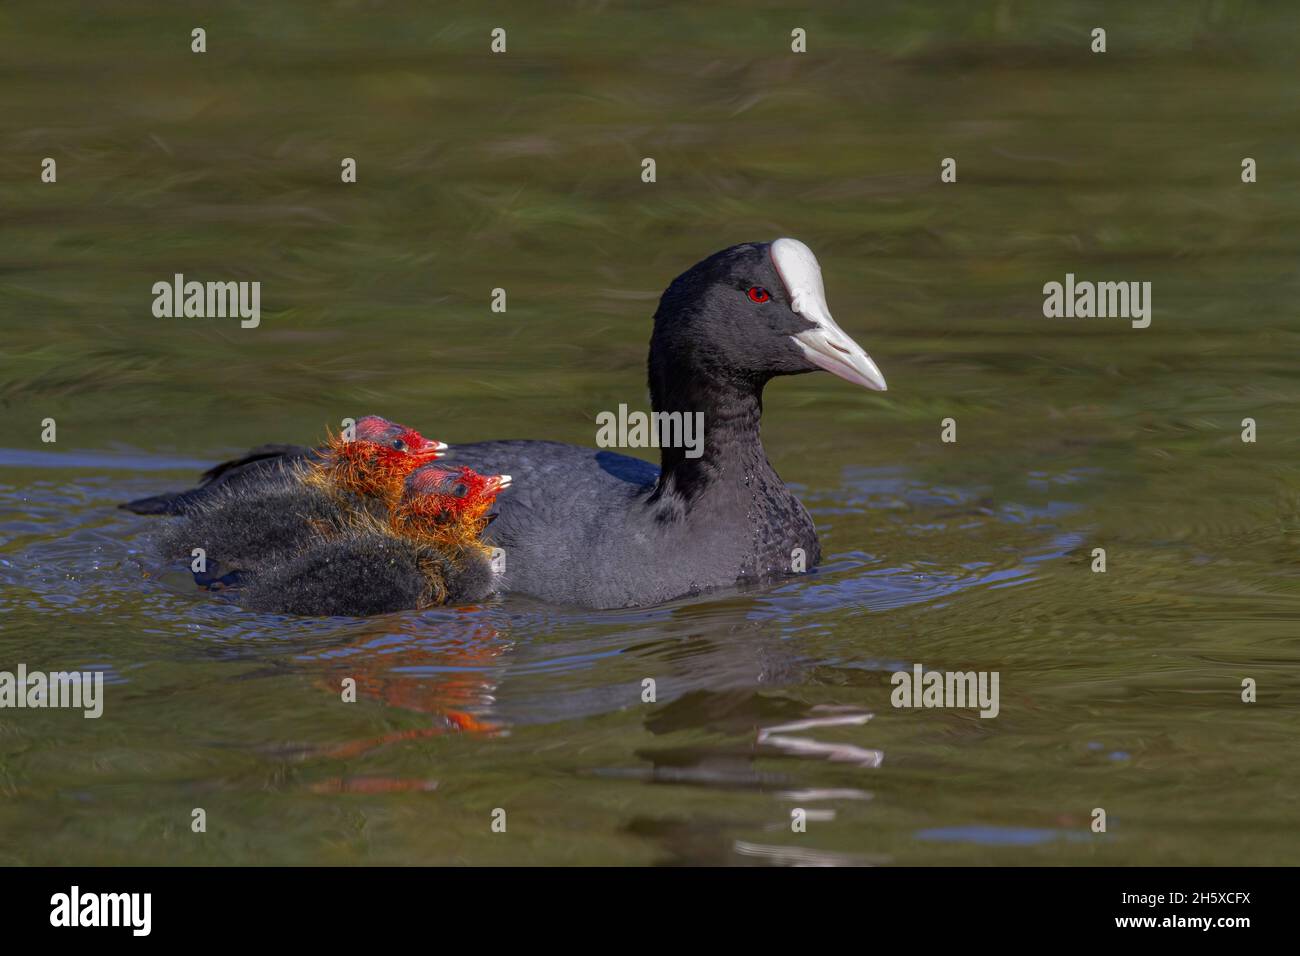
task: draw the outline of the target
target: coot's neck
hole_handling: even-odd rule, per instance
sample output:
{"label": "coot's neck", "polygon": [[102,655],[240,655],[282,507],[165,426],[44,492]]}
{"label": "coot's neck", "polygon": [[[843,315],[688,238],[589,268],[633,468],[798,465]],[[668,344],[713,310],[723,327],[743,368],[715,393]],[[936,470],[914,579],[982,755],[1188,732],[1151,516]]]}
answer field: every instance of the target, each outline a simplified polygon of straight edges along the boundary
{"label": "coot's neck", "polygon": [[693,447],[662,447],[661,452],[661,475],[652,496],[654,500],[672,498],[689,507],[707,498],[726,497],[728,489],[748,487],[759,474],[773,473],[760,440],[763,382],[742,380],[716,375],[675,375],[672,381],[652,384],[652,407],[655,412],[680,413],[692,416],[692,429],[700,422],[704,431],[702,443],[698,441],[698,431],[691,432],[697,439]]}

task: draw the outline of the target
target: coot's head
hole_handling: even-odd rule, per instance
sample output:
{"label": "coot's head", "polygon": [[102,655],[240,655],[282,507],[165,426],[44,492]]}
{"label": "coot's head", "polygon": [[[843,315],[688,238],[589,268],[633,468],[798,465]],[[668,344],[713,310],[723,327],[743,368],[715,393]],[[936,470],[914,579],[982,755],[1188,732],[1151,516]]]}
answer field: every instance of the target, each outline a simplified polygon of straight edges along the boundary
{"label": "coot's head", "polygon": [[489,511],[499,493],[512,483],[509,475],[481,475],[468,467],[448,468],[437,465],[425,465],[408,476],[401,499],[393,511],[393,525],[405,534],[424,535],[461,541],[477,538],[490,522]]}
{"label": "coot's head", "polygon": [[354,441],[381,460],[394,461],[412,458],[422,464],[439,458],[448,446],[444,442],[427,439],[416,430],[378,416],[365,416],[355,422],[355,436]]}
{"label": "coot's head", "polygon": [[350,439],[343,434],[330,436],[328,451],[321,469],[321,477],[343,491],[368,497],[393,498],[400,494],[403,480],[419,467],[440,457],[447,447],[444,443],[427,439],[417,431],[378,416],[366,416],[356,421],[353,435]]}
{"label": "coot's head", "polygon": [[886,380],[869,355],[836,324],[827,305],[819,263],[809,247],[797,240],[783,237],[773,242],[736,245],[709,257],[675,279],[662,296],[651,341],[650,380],[652,394],[659,403],[668,398],[689,379],[707,385],[717,382],[733,383],[739,387],[759,388],[773,376],[825,370],[855,384],[883,392]]}

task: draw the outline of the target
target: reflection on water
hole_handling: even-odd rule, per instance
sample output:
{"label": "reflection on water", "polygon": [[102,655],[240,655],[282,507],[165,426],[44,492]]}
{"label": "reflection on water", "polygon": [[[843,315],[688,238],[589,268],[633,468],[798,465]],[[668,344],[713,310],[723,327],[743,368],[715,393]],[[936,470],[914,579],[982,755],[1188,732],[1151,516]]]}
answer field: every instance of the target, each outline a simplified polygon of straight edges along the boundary
{"label": "reflection on water", "polygon": [[794,732],[806,732],[820,727],[857,726],[865,724],[873,715],[868,713],[831,716],[821,716],[760,729],[757,738],[757,744],[773,747],[787,754],[811,756],[819,756],[832,761],[848,763],[863,767],[879,767],[885,757],[881,750],[870,750],[851,744],[822,742],[807,736],[794,736]]}
{"label": "reflection on water", "polygon": [[920,840],[955,842],[994,846],[1023,846],[1044,844],[1059,840],[1070,840],[1076,842],[1088,842],[1093,835],[1077,829],[1069,831],[1063,830],[978,826],[939,828],[919,831],[914,835]]}

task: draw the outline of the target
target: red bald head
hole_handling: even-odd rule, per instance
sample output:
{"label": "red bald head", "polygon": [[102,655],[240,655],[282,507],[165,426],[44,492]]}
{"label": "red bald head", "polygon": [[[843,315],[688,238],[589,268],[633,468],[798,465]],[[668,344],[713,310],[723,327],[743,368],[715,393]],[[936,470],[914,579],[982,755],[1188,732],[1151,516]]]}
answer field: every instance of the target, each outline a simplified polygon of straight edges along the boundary
{"label": "red bald head", "polygon": [[403,507],[427,516],[446,514],[453,517],[489,507],[500,492],[510,485],[511,479],[508,475],[483,476],[466,466],[453,468],[437,465],[425,465],[415,471],[406,479],[402,502]]}
{"label": "red bald head", "polygon": [[417,431],[378,416],[366,416],[356,421],[350,440],[343,435],[331,436],[322,468],[325,478],[339,489],[348,493],[393,500],[401,495],[404,478],[417,468],[440,457],[447,446],[443,443],[427,439]]}
{"label": "red bald head", "polygon": [[420,464],[437,459],[447,447],[444,443],[427,439],[416,430],[390,421],[379,416],[365,416],[355,422],[355,442],[364,443],[392,456],[408,455],[419,460]]}

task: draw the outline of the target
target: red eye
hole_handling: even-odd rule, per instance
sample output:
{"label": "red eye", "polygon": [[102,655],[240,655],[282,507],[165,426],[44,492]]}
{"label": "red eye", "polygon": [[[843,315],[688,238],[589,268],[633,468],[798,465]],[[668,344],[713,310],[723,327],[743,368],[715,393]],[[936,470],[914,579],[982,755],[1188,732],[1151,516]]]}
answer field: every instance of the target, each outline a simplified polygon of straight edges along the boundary
{"label": "red eye", "polygon": [[769,300],[770,296],[767,290],[760,287],[751,287],[748,291],[748,296],[754,303],[763,303]]}

